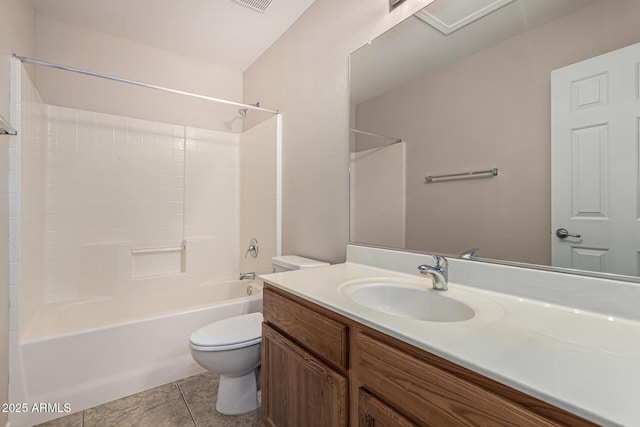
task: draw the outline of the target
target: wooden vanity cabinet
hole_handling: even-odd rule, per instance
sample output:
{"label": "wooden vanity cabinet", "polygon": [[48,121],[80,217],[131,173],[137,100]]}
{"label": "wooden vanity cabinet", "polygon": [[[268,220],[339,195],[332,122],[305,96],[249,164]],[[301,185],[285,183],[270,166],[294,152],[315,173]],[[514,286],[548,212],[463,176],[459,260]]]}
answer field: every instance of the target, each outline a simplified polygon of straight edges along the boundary
{"label": "wooden vanity cabinet", "polygon": [[266,284],[264,294],[264,317],[262,349],[262,403],[264,424],[268,426],[323,426],[331,427],[348,426],[371,427],[452,426],[591,426],[595,424],[397,339],[372,329],[329,310]]}
{"label": "wooden vanity cabinet", "polygon": [[348,425],[347,334],[347,326],[313,310],[304,304],[296,302],[269,288],[264,289],[264,318],[262,342],[262,401],[263,421],[266,426],[315,427],[339,427]]}
{"label": "wooden vanity cabinet", "polygon": [[268,426],[337,426],[347,426],[347,403],[348,384],[346,377],[336,372],[315,356],[279,333],[269,325],[263,324],[263,362],[262,402],[264,423]]}

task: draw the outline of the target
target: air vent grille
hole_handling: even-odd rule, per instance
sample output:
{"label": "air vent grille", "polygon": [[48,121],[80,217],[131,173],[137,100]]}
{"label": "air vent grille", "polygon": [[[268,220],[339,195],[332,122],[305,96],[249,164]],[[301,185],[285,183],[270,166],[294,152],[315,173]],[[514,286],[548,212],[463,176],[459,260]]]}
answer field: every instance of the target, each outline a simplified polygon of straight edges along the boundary
{"label": "air vent grille", "polygon": [[270,4],[272,0],[234,0],[237,2],[262,13],[264,13],[267,8]]}
{"label": "air vent grille", "polygon": [[403,2],[406,0],[389,0],[389,6],[390,10],[392,10],[398,6]]}

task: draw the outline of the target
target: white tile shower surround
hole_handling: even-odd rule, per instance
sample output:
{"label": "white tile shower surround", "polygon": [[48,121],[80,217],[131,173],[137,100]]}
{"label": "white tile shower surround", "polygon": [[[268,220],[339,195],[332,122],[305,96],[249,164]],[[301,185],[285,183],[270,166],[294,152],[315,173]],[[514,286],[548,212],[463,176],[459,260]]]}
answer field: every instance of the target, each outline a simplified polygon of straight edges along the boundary
{"label": "white tile shower surround", "polygon": [[233,278],[239,273],[240,169],[239,135],[127,118],[43,104],[33,82],[23,66],[16,62],[13,68],[16,98],[11,103],[22,130],[10,148],[10,332],[20,335],[43,303],[79,298],[116,295],[119,290],[146,289],[161,278],[132,278],[131,248],[165,246],[178,246],[186,239],[186,274],[175,275],[177,285]]}
{"label": "white tile shower surround", "polygon": [[[45,120],[46,112],[36,89],[24,68],[14,64],[12,71],[12,81],[20,103],[12,99],[13,116],[20,131],[19,137],[11,139],[9,164],[10,176],[9,236],[10,250],[10,334],[17,335],[20,319],[30,319],[42,302],[42,291],[44,259],[44,251],[42,243],[44,232],[44,195],[43,186],[45,171],[43,165],[45,160],[46,134]],[[20,272],[19,262],[31,264],[32,268]],[[21,169],[27,176],[21,177]],[[21,254],[20,246],[26,249]]]}
{"label": "white tile shower surround", "polygon": [[[9,398],[21,402],[32,392],[25,382],[21,368],[23,361],[20,346],[29,322],[43,303],[87,297],[133,295],[137,300],[148,298],[157,286],[171,282],[179,287],[235,277],[239,269],[239,158],[238,135],[154,123],[42,104],[33,89],[30,98],[20,104],[22,120],[20,146],[12,147],[11,170],[13,176],[11,222],[11,288],[10,356],[12,383]],[[184,238],[186,242],[187,273],[162,277],[131,278],[131,248],[179,245]],[[111,398],[134,392],[147,376],[142,371],[127,368],[119,374],[118,388],[113,384]],[[193,364],[187,350],[179,352],[172,347],[166,350],[170,355],[155,354],[157,366],[173,363]],[[86,380],[85,386],[104,387],[99,378]],[[192,372],[180,365],[180,369],[169,369],[173,376]],[[87,389],[85,394],[97,394]],[[150,369],[158,367],[148,363]]]}
{"label": "white tile shower surround", "polygon": [[[133,286],[131,249],[139,248],[180,246],[182,240],[187,240],[188,274],[179,280],[188,280],[189,276],[230,277],[236,275],[239,250],[239,152],[237,135],[46,105],[47,117],[47,138],[44,217],[44,302],[81,297],[113,295],[119,286]],[[138,275],[163,274],[162,260],[158,257],[157,269],[147,262],[147,270]],[[209,252],[203,246],[215,252],[214,263]],[[31,248],[20,246],[21,254]],[[22,272],[31,267],[23,264]]]}

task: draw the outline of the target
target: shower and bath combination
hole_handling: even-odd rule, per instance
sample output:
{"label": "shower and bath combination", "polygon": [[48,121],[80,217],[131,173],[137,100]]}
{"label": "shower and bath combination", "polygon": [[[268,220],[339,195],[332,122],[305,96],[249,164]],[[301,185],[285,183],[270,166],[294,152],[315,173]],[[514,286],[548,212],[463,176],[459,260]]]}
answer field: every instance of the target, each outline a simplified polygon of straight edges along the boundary
{"label": "shower and bath combination", "polygon": [[[280,186],[278,177],[281,118],[277,111],[204,95],[16,56],[12,59],[16,91],[18,137],[9,139],[12,149],[17,199],[13,212],[18,221],[10,237],[18,242],[18,236],[32,238],[38,245],[13,245],[14,255],[21,249],[20,263],[13,263],[12,277],[20,278],[18,285],[35,298],[19,298],[20,333],[10,343],[11,352],[20,356],[13,359],[12,393],[25,402],[57,401],[70,403],[75,408],[90,407],[202,371],[192,358],[186,341],[191,333],[207,323],[260,310],[262,294],[255,284],[247,296],[248,281],[237,281],[242,253],[235,253],[242,220],[250,225],[254,213],[240,216],[241,201],[253,194],[266,194],[273,203],[263,203],[261,210],[270,209],[278,222]],[[42,103],[38,90],[58,82],[57,76],[42,72],[44,86],[39,89],[22,63],[155,90],[148,100],[142,92],[114,89],[111,103],[81,97],[81,109],[75,97],[61,97],[60,105]],[[69,280],[66,271],[45,284],[44,246],[69,248],[70,255],[53,267],[82,264]],[[58,197],[74,197],[73,214],[56,217],[56,228],[64,222],[66,232],[59,238],[46,233],[45,215],[58,209],[45,203]],[[84,180],[92,184],[100,178],[106,205],[114,208],[104,215],[93,202],[94,190]],[[33,425],[55,418],[57,414],[29,413],[14,424]],[[235,117],[243,124],[242,115],[255,120],[228,133],[223,122]],[[257,171],[263,176],[273,176],[272,182],[249,180],[243,171]],[[166,202],[148,203],[144,194],[159,194]],[[264,246],[266,253],[280,254],[276,242]],[[30,278],[19,271],[42,271],[42,277]],[[8,123],[0,123],[0,132],[16,133]],[[155,232],[161,227],[172,232],[161,240]],[[65,165],[53,174],[53,164],[64,157]],[[69,186],[46,185],[62,178]],[[35,216],[40,222],[36,231],[29,228]],[[183,103],[176,95],[194,99],[196,103]],[[113,232],[121,218],[124,232]],[[156,96],[160,91],[171,95],[165,100]],[[153,250],[142,255],[133,247]],[[132,234],[133,224],[145,233]],[[30,162],[32,153],[38,154],[38,162]],[[274,235],[279,236],[280,224],[276,222]],[[75,81],[69,81],[69,92],[75,89]],[[188,246],[172,243],[188,239]],[[66,192],[83,186],[87,191]],[[95,92],[112,88],[99,85]],[[109,264],[109,272],[97,268]],[[55,372],[55,378],[40,373]],[[49,135],[41,129],[55,129]],[[88,79],[77,83],[92,84]]]}

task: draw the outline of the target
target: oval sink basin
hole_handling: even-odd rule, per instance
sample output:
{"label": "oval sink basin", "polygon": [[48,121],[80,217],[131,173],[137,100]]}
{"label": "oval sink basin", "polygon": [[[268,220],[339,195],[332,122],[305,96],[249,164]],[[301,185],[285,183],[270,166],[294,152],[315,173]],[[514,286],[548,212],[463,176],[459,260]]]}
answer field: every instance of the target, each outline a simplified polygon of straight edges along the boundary
{"label": "oval sink basin", "polygon": [[458,322],[472,319],[476,314],[473,308],[466,304],[451,297],[447,291],[438,291],[431,289],[431,280],[423,280],[381,279],[371,280],[367,279],[354,281],[345,283],[341,288],[342,293],[356,303],[377,311],[401,317],[432,322]]}

